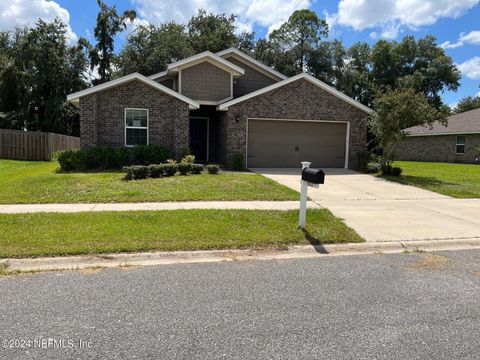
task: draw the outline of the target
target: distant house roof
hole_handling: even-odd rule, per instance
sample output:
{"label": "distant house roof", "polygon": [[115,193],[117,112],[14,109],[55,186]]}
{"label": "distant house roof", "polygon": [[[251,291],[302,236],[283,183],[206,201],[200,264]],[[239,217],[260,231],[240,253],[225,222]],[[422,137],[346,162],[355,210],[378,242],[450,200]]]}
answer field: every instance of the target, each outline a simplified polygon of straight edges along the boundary
{"label": "distant house roof", "polygon": [[423,136],[446,135],[480,133],[480,109],[473,110],[458,114],[448,117],[448,124],[445,126],[438,122],[434,123],[432,128],[425,126],[417,126],[405,129],[404,132],[409,136]]}

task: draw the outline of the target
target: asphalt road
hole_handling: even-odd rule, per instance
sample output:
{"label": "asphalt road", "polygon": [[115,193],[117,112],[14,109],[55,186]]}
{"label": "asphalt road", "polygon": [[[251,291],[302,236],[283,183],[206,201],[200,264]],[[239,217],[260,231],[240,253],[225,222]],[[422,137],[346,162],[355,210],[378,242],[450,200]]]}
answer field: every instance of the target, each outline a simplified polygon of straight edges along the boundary
{"label": "asphalt road", "polygon": [[437,254],[412,254],[330,257],[306,260],[269,261],[205,264],[194,264],[81,272],[47,273],[0,278],[0,341],[14,347],[23,345],[24,349],[0,348],[0,359],[265,359],[479,359],[480,352],[480,250]]}

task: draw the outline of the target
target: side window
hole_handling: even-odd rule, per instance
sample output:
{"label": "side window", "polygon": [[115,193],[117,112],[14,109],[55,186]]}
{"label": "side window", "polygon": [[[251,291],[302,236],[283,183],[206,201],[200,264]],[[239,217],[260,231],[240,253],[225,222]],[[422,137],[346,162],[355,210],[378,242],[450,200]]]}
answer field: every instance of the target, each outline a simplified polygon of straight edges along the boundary
{"label": "side window", "polygon": [[148,109],[136,109],[126,108],[125,111],[125,146],[148,145]]}
{"label": "side window", "polygon": [[464,154],[465,152],[465,136],[457,136],[456,139],[456,154]]}

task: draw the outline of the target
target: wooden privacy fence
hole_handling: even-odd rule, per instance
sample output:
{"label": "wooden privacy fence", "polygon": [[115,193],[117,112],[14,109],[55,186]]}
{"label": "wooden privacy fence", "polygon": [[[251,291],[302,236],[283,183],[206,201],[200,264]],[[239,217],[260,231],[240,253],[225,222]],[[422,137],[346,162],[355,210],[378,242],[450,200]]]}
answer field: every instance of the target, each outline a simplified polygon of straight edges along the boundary
{"label": "wooden privacy fence", "polygon": [[56,151],[78,149],[80,148],[80,138],[52,133],[39,132],[15,130],[0,129],[0,158],[24,160],[51,160],[52,156]]}

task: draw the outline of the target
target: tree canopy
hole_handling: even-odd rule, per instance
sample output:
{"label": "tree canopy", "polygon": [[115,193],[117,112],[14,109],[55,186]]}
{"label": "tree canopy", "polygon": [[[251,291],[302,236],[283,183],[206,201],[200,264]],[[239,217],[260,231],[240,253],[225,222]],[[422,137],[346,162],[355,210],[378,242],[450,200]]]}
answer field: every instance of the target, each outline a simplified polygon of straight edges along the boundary
{"label": "tree canopy", "polygon": [[297,74],[306,70],[306,66],[309,55],[311,56],[312,52],[317,49],[321,38],[328,36],[329,31],[328,26],[325,20],[319,18],[315,12],[306,9],[297,10],[290,16],[288,20],[270,34],[271,43],[273,47],[276,47],[279,52],[289,52],[294,62],[294,68]]}
{"label": "tree canopy", "polygon": [[99,79],[95,79],[92,83],[97,84],[103,83],[112,79],[112,75],[114,71],[113,66],[115,57],[114,50],[114,39],[116,35],[126,29],[128,22],[132,22],[136,18],[136,14],[134,10],[127,10],[121,15],[118,14],[115,6],[110,7],[101,0],[97,0],[99,10],[96,21],[96,25],[94,29],[94,36],[97,42],[93,46],[85,39],[81,37],[80,42],[88,51],[90,62],[90,66],[92,70],[98,67]]}
{"label": "tree canopy", "polygon": [[375,112],[368,119],[369,128],[375,136],[379,145],[383,149],[382,165],[386,165],[394,159],[394,145],[402,140],[407,135],[403,130],[410,127],[424,125],[431,125],[436,121],[442,123],[446,123],[446,117],[447,113],[443,109],[439,111],[432,106],[424,95],[411,89],[399,89],[395,90],[389,90],[382,94],[378,95],[374,101]]}
{"label": "tree canopy", "polygon": [[65,103],[67,94],[86,88],[86,81],[84,73],[87,63],[84,53],[78,45],[68,47],[65,36],[67,26],[57,19],[50,23],[39,20],[32,29],[18,29],[2,42],[3,51],[0,60],[0,126],[8,128],[47,131],[78,135],[78,113],[70,104]]}
{"label": "tree canopy", "polygon": [[[69,134],[78,134],[78,110],[66,102],[66,95],[89,86],[86,76],[87,69],[98,71],[99,77],[92,84],[97,84],[134,72],[150,75],[164,70],[168,64],[206,50],[217,52],[234,46],[289,77],[300,72],[307,72],[364,104],[374,108],[379,116],[369,123],[377,137],[381,136],[379,119],[383,119],[396,128],[412,124],[402,122],[396,114],[417,115],[400,108],[400,100],[409,102],[415,109],[425,110],[425,123],[429,122],[434,110],[443,114],[445,106],[441,98],[444,91],[455,91],[459,88],[460,73],[450,57],[437,44],[435,37],[429,35],[418,39],[406,35],[400,42],[381,40],[374,44],[359,42],[347,47],[339,40],[327,38],[329,31],[326,21],[309,9],[298,10],[268,36],[258,38],[251,32],[240,33],[236,27],[238,18],[235,14],[214,14],[201,9],[185,24],[170,22],[132,27],[122,48],[114,47],[117,37],[137,16],[132,9],[119,14],[114,6],[108,6],[102,0],[98,0],[99,10],[94,31],[95,45],[82,38],[77,44],[69,45],[65,37],[67,27],[58,20],[48,23],[39,20],[33,27],[0,33],[0,127],[53,131]],[[460,112],[479,107],[479,97],[467,97],[460,101],[454,112]],[[416,124],[421,118],[414,117]]]}
{"label": "tree canopy", "polygon": [[456,114],[480,108],[480,95],[474,96],[476,97],[469,96],[462,98],[454,108],[453,111]]}

